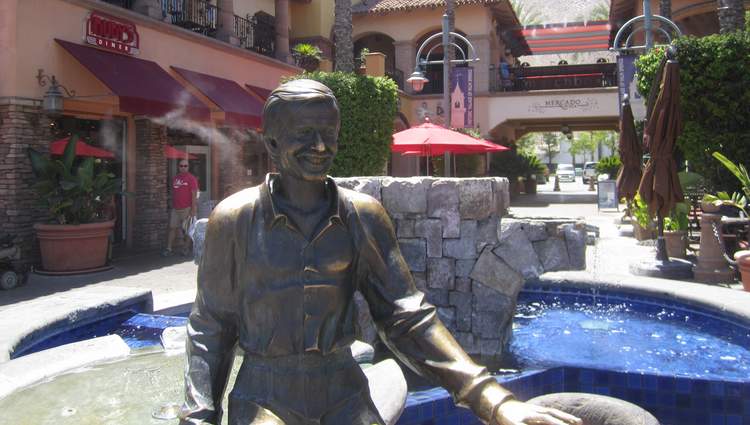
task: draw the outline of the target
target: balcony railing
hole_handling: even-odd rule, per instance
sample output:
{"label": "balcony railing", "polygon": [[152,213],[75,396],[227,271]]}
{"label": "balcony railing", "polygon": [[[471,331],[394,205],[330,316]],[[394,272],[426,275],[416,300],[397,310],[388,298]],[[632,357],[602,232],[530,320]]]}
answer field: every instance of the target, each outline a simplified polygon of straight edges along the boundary
{"label": "balcony railing", "polygon": [[219,14],[216,6],[205,0],[162,0],[162,9],[169,18],[172,24],[215,38]]}
{"label": "balcony railing", "polygon": [[102,0],[106,3],[132,10],[135,0]]}
{"label": "balcony railing", "polygon": [[516,67],[510,68],[510,75],[504,79],[498,67],[490,66],[491,86],[491,91],[524,91],[608,87],[618,86],[616,64],[608,63],[598,64],[568,65],[529,67]]}
{"label": "balcony railing", "polygon": [[275,28],[272,15],[260,14],[246,19],[236,15],[234,17],[234,34],[239,39],[241,47],[267,56],[274,57],[275,49]]}

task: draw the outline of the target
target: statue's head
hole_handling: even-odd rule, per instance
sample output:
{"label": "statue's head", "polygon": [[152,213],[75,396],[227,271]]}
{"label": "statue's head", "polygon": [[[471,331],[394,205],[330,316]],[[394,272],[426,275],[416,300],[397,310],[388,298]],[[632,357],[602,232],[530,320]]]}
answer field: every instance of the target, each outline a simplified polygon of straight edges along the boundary
{"label": "statue's head", "polygon": [[305,79],[296,79],[283,84],[277,88],[269,95],[263,110],[263,136],[266,149],[281,174],[290,174],[303,180],[321,180],[325,178],[338,148],[337,142],[340,120],[338,104],[332,91],[324,85],[316,81]]}

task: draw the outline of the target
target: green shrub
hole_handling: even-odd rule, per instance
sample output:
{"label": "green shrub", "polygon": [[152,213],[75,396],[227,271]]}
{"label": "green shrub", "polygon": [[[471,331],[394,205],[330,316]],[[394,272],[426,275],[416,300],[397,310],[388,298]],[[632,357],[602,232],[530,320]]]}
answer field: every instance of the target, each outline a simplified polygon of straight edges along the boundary
{"label": "green shrub", "polygon": [[520,156],[523,163],[522,171],[521,176],[522,176],[528,179],[533,175],[542,176],[546,170],[546,166],[541,162],[535,154],[531,153],[521,153]]}
{"label": "green shrub", "polygon": [[[677,58],[680,64],[680,93],[684,124],[683,134],[678,138],[678,146],[689,163],[691,170],[703,175],[713,187],[738,191],[740,187],[734,176],[712,157],[712,152],[719,151],[728,157],[745,162],[750,158],[750,37],[748,33],[737,32],[729,34],[713,35],[701,38],[683,37],[676,40]],[[637,80],[639,91],[647,98],[659,60],[663,57],[663,50],[655,49],[637,60],[638,73]]]}
{"label": "green shrub", "polygon": [[664,230],[671,231],[687,231],[689,226],[689,218],[688,220],[689,207],[687,203],[681,202],[675,205],[669,217],[664,217]]}
{"label": "green shrub", "polygon": [[618,172],[621,165],[620,157],[614,155],[612,156],[604,157],[600,159],[596,166],[596,170],[598,174],[608,174],[610,179],[616,178]]}
{"label": "green shrub", "polygon": [[376,175],[382,174],[390,154],[393,129],[393,120],[398,110],[398,100],[397,87],[392,79],[385,77],[372,77],[340,72],[315,72],[294,76],[289,79],[309,78],[321,82],[330,88],[337,98],[341,114],[341,127],[339,135],[339,150],[330,173],[338,177]]}
{"label": "green shrub", "polygon": [[312,44],[306,43],[297,43],[292,49],[293,55],[300,57],[307,57],[312,58],[318,60],[322,59],[322,53],[321,49],[316,46]]}
{"label": "green shrub", "polygon": [[490,176],[496,176],[507,177],[510,181],[514,181],[525,174],[526,164],[522,157],[517,154],[515,150],[507,150],[509,151],[496,152],[491,155],[490,168]]}
{"label": "green shrub", "polygon": [[642,200],[639,194],[636,194],[631,205],[632,210],[631,212],[633,216],[636,220],[639,225],[643,228],[649,228],[653,226],[653,220],[650,214],[648,206],[646,202]]}

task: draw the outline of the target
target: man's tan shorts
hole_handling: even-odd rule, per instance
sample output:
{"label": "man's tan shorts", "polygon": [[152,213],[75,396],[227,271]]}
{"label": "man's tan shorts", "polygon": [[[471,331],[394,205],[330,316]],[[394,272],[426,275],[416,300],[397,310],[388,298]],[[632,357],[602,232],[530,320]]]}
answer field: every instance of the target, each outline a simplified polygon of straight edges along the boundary
{"label": "man's tan shorts", "polygon": [[170,209],[169,229],[182,228],[182,223],[190,217],[191,207],[181,209]]}

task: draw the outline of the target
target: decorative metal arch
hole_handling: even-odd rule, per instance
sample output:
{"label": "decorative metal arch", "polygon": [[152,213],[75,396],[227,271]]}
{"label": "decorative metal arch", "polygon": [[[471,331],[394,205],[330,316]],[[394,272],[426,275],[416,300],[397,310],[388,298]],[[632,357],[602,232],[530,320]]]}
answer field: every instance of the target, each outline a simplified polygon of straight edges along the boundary
{"label": "decorative metal arch", "polygon": [[[631,19],[624,24],[618,31],[613,42],[613,47],[609,50],[617,51],[636,50],[647,49],[646,45],[636,46],[631,46],[632,36],[637,33],[646,31],[645,23],[646,17],[644,14]],[[674,39],[667,30],[663,26],[665,25],[678,37],[682,36],[682,32],[676,24],[669,19],[659,15],[651,15],[650,19],[662,23],[662,27],[657,28],[666,38],[669,45]],[[632,29],[632,31],[625,40],[624,46],[621,46],[622,39],[627,31]],[[637,23],[643,23],[644,26],[634,28]]]}

